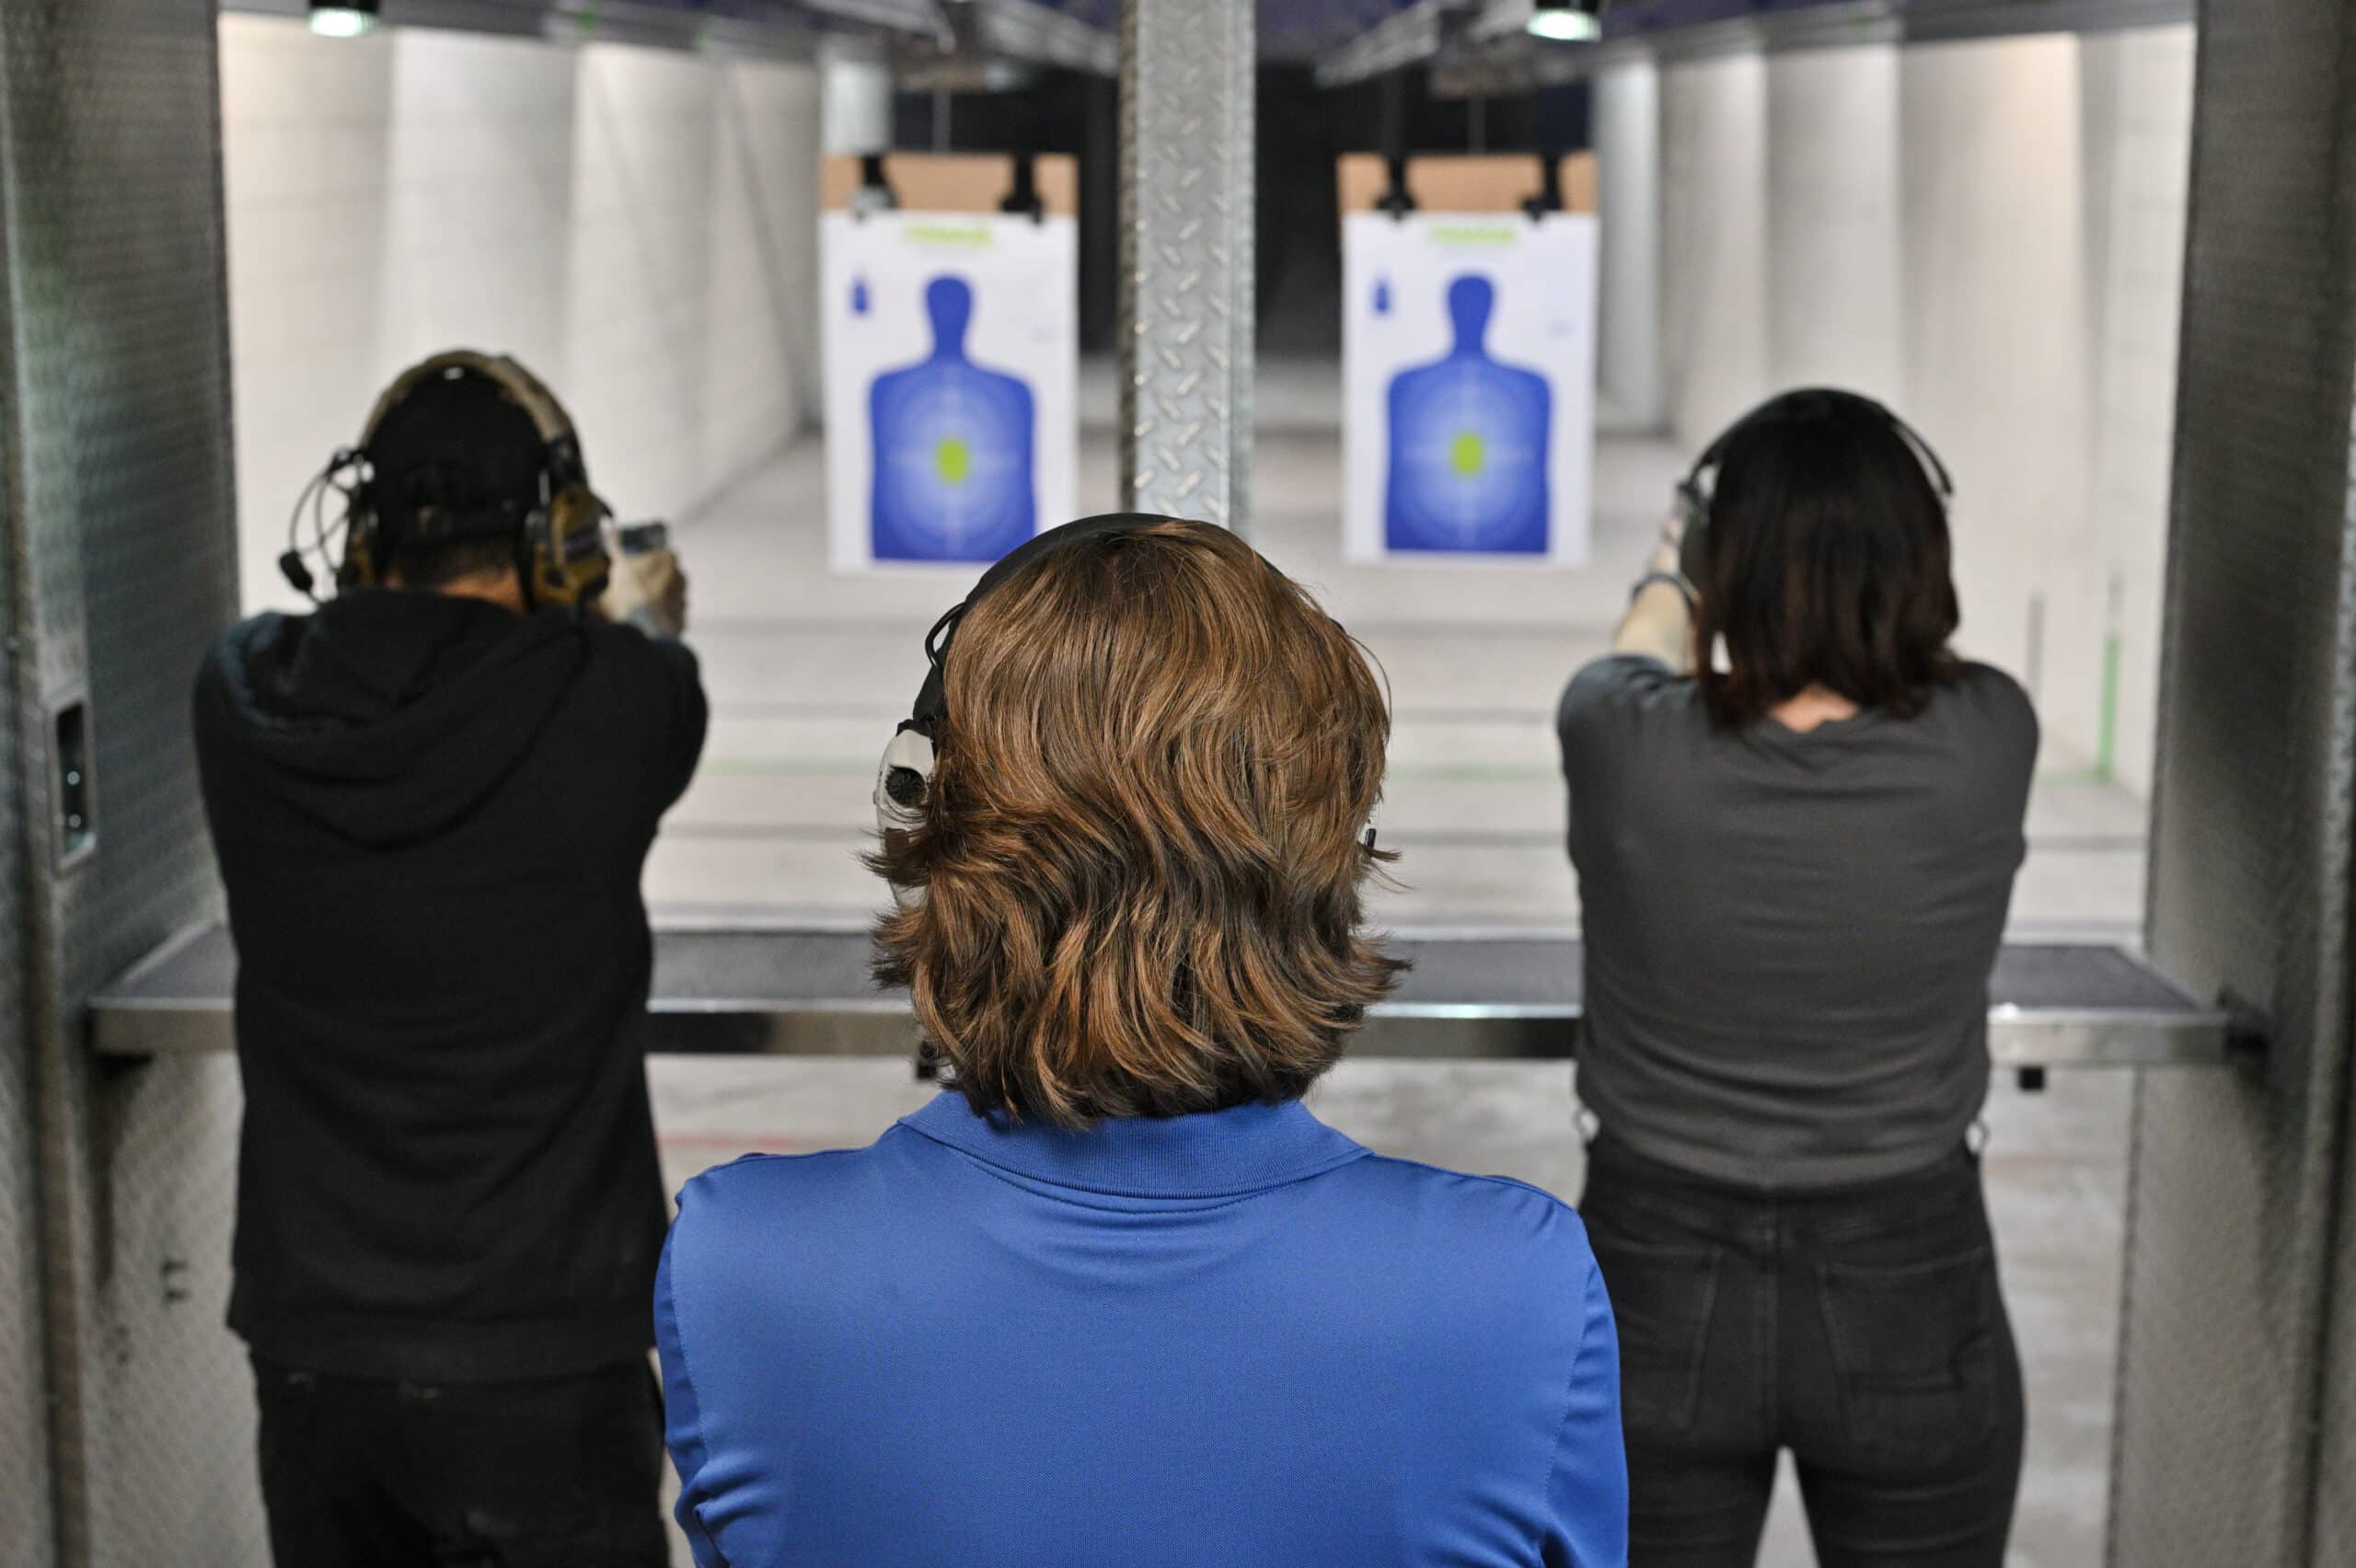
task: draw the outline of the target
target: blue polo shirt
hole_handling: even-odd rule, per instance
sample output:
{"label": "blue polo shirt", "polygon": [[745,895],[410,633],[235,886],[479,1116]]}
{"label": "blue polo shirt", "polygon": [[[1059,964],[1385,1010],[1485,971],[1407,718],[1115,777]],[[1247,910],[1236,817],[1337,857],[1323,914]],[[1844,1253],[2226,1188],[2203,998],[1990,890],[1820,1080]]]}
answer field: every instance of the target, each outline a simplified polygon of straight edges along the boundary
{"label": "blue polo shirt", "polygon": [[1079,1134],[978,1115],[948,1092],[862,1150],[741,1159],[688,1183],[665,1252],[654,1303],[673,1457],[684,1485],[676,1513],[703,1567],[945,1565],[965,1568],[1374,1568],[1380,1564],[1619,1566],[1625,1562],[1626,1485],[1612,1319],[1598,1269],[1574,1211],[1534,1187],[1375,1156],[1291,1101],[1168,1119],[1118,1119]]}

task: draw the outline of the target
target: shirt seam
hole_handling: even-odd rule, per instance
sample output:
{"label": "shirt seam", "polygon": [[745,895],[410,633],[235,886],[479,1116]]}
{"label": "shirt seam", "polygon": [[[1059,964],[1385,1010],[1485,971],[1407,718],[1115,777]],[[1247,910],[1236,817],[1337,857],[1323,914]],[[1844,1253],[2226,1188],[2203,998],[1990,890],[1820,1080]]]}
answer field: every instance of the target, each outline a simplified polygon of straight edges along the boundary
{"label": "shirt seam", "polygon": [[[1583,1286],[1580,1307],[1582,1317],[1580,1337],[1565,1386],[1563,1412],[1550,1455],[1550,1461],[1541,1495],[1542,1516],[1530,1541],[1534,1560],[1542,1560],[1547,1520],[1552,1517],[1553,1480],[1560,1471],[1572,1413],[1576,1410],[1580,1371],[1592,1339],[1592,1313],[1588,1310],[1590,1298],[1600,1275],[1591,1264]],[[1579,1568],[1575,1559],[1572,1568]]]}
{"label": "shirt seam", "polygon": [[1224,1187],[1200,1191],[1162,1191],[1098,1185],[1038,1173],[990,1157],[962,1143],[941,1136],[904,1118],[895,1124],[990,1170],[1051,1187],[1104,1196],[1149,1200],[1242,1199],[1321,1175],[1371,1155],[1373,1151],[1354,1144],[1316,1164],[1249,1185]]}
{"label": "shirt seam", "polygon": [[1455,1179],[1529,1193],[1541,1198],[1563,1212],[1576,1216],[1576,1207],[1545,1189],[1515,1178],[1460,1171],[1402,1157],[1380,1155],[1367,1151],[1374,1158],[1390,1164]]}
{"label": "shirt seam", "polygon": [[[711,1447],[708,1437],[705,1403],[698,1393],[688,1355],[685,1294],[681,1286],[678,1268],[670,1271],[673,1318],[677,1330],[676,1346],[679,1367],[679,1380],[695,1407],[698,1446],[703,1450],[705,1462],[709,1464]],[[695,1513],[699,1531],[710,1544],[714,1557],[723,1568],[728,1568],[726,1555],[709,1526],[703,1520],[699,1509],[689,1504],[690,1510]],[[679,1238],[676,1220],[671,1242],[676,1253]],[[668,1447],[668,1433],[664,1444]]]}
{"label": "shirt seam", "polygon": [[1062,1193],[1193,1205],[1193,1213],[1232,1205],[1316,1178],[1372,1155],[1372,1151],[1358,1147],[1329,1162],[1258,1185],[1198,1193],[1148,1192],[1096,1187],[1053,1179],[987,1159],[957,1144],[932,1138],[935,1144],[977,1166],[987,1174],[1022,1192],[1032,1193],[1026,1182],[1053,1190],[1055,1200],[1090,1208],[1101,1207]]}

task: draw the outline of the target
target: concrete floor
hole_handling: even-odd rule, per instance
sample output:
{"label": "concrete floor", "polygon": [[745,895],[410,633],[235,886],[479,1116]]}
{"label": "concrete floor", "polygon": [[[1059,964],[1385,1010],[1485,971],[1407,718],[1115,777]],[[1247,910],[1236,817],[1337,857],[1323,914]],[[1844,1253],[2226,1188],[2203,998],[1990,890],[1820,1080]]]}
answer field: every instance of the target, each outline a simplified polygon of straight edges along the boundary
{"label": "concrete floor", "polygon": [[[1391,678],[1396,723],[1381,829],[1403,886],[1377,899],[1377,920],[1392,928],[1576,929],[1577,896],[1560,843],[1562,804],[1550,721],[1554,697],[1576,664],[1601,648],[1659,521],[1680,459],[1665,444],[1625,436],[1599,443],[1593,565],[1586,571],[1363,569],[1340,563],[1335,374],[1332,365],[1278,364],[1263,370],[1253,514],[1254,540],[1368,644]],[[874,759],[922,675],[921,633],[964,590],[965,575],[925,571],[831,578],[824,567],[823,449],[802,444],[678,533],[715,718],[703,770],[658,843],[647,878],[659,922],[863,926],[882,892],[854,859],[865,844]],[[2101,1560],[2131,1085],[2122,1076],[2061,1075],[2039,1095],[2001,1082],[1990,1107],[1989,1182],[2032,1402],[2029,1455],[2012,1561],[2019,1568],[2089,1568]],[[1345,1063],[1313,1098],[1320,1113],[1378,1150],[1527,1180],[1574,1198],[1581,1178],[1569,1068],[1562,1065]],[[653,1075],[670,1182],[741,1153],[861,1145],[930,1093],[890,1062],[659,1060]],[[2012,925],[2018,939],[2131,940],[2140,928],[2144,807],[2121,790],[2084,782],[2084,758],[2044,757]],[[1100,367],[1087,376],[1081,506],[1108,511],[1116,503],[1111,384]],[[1761,1562],[1782,1568],[1813,1562],[1794,1497],[1779,1501]]]}

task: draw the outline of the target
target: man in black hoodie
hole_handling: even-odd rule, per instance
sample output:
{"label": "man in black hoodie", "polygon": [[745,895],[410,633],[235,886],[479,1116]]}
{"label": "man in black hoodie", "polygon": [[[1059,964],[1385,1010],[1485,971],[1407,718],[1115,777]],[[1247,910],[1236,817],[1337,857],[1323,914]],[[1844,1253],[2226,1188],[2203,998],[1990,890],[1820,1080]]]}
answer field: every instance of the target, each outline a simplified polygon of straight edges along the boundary
{"label": "man in black hoodie", "polygon": [[668,555],[618,559],[602,605],[577,548],[560,561],[566,501],[594,503],[560,409],[510,362],[456,355],[439,371],[397,384],[356,453],[338,455],[356,493],[339,593],[309,616],[261,615],[229,630],[200,673],[194,715],[204,793],[240,960],[236,1020],[246,1098],[230,1325],[248,1341],[258,1377],[262,1482],[280,1568],[365,1563],[661,1564],[659,1395],[650,1378],[651,1293],[665,1218],[642,1059],[652,945],[640,874],[661,816],[689,782],[708,719],[695,659],[674,637],[685,601]]}

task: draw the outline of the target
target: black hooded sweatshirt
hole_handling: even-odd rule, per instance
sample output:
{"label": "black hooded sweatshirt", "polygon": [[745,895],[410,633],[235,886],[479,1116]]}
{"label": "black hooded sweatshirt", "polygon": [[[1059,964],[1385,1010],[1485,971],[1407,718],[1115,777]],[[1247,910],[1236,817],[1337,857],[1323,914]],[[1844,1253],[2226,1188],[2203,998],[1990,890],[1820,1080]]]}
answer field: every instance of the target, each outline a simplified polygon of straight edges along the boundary
{"label": "black hooded sweatshirt", "polygon": [[639,1357],[651,1343],[651,1290],[665,1221],[642,1057],[652,948],[640,877],[661,815],[686,788],[702,745],[708,712],[691,652],[636,630],[435,594],[376,590],[342,594],[308,617],[260,616],[226,632],[200,672],[193,712],[203,790],[239,956],[236,1024],[245,1094],[230,1323],[263,1363],[339,1375],[422,1381],[491,1381],[574,1374]]}

